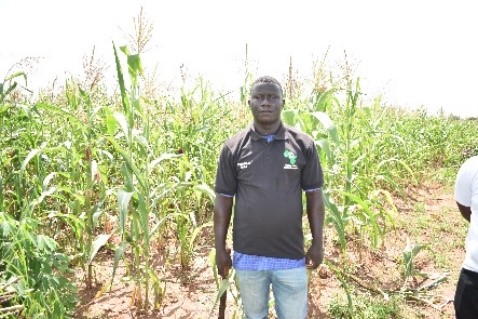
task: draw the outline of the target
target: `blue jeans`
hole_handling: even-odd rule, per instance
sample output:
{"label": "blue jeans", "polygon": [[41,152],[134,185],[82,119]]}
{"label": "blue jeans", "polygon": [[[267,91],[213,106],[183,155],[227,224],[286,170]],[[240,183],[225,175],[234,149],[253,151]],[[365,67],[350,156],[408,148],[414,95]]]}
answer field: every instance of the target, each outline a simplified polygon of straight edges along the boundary
{"label": "blue jeans", "polygon": [[307,315],[307,301],[308,283],[306,267],[283,270],[261,270],[257,271],[253,270],[235,270],[236,276],[236,280],[241,296],[244,311],[245,319],[267,319],[269,310],[269,298],[271,286],[275,301],[275,307],[276,313],[279,319],[305,319]]}

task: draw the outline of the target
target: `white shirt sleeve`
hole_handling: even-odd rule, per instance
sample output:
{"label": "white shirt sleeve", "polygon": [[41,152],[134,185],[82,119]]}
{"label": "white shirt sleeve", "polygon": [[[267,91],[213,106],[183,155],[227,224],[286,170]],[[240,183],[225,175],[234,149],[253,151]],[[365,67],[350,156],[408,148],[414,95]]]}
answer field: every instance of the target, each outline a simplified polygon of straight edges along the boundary
{"label": "white shirt sleeve", "polygon": [[473,192],[473,188],[476,188],[476,185],[472,185],[475,179],[478,171],[478,157],[472,157],[464,162],[460,168],[458,172],[457,177],[455,183],[455,198],[457,202],[464,206],[471,207],[472,201]]}

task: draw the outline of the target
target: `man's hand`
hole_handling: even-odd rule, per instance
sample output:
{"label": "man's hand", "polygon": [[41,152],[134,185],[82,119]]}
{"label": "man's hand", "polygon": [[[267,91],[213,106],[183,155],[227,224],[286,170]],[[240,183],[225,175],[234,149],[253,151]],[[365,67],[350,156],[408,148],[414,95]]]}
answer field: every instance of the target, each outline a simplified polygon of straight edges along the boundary
{"label": "man's hand", "polygon": [[218,271],[219,275],[223,278],[227,278],[229,271],[232,266],[232,262],[231,255],[230,256],[231,250],[229,249],[218,249],[220,250],[216,250],[216,264]]}
{"label": "man's hand", "polygon": [[309,249],[306,255],[306,268],[309,269],[316,269],[323,261],[324,252],[323,245],[319,244],[312,244],[312,245]]}

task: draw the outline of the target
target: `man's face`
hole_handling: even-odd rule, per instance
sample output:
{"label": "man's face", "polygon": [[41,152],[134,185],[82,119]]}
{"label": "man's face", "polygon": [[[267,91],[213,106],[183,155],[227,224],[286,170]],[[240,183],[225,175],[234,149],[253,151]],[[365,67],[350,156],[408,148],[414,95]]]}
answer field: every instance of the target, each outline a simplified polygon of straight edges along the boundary
{"label": "man's face", "polygon": [[250,93],[248,103],[253,115],[254,119],[257,123],[265,125],[272,124],[279,122],[284,101],[280,88],[276,84],[267,82],[260,82],[254,85]]}

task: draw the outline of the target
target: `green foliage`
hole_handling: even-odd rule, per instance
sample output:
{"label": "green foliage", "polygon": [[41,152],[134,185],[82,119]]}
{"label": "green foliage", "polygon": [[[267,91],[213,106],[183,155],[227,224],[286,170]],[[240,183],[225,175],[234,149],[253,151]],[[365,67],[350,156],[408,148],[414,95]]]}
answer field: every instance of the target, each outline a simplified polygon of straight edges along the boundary
{"label": "green foliage", "polygon": [[[122,161],[121,170],[124,185],[117,190],[119,209],[118,222],[121,241],[117,248],[115,256],[115,264],[113,270],[113,280],[119,260],[124,252],[126,245],[131,247],[133,254],[130,271],[139,295],[132,302],[139,307],[148,311],[150,304],[151,281],[158,283],[159,279],[151,268],[150,240],[153,234],[152,229],[158,229],[154,224],[161,224],[160,220],[154,220],[152,228],[150,222],[154,206],[154,195],[151,180],[150,161],[154,160],[156,156],[152,150],[149,129],[150,121],[149,114],[141,108],[138,83],[142,70],[141,61],[139,55],[131,55],[126,47],[121,48],[127,59],[128,72],[131,85],[129,92],[126,88],[119,56],[115,46],[113,45],[123,110],[112,115],[121,129],[121,135],[108,136],[108,140]],[[156,294],[154,300],[159,299]],[[159,293],[154,288],[154,293]],[[141,297],[144,291],[144,299]]]}
{"label": "green foliage", "polygon": [[388,300],[384,300],[380,297],[376,297],[369,295],[358,294],[351,309],[344,301],[343,298],[337,297],[330,303],[328,311],[333,318],[352,319],[397,319],[402,318],[400,310],[399,301],[396,296]]}
{"label": "green foliage", "polygon": [[31,318],[43,317],[54,318],[68,318],[73,312],[77,301],[75,285],[68,278],[72,273],[69,265],[72,258],[61,252],[56,241],[50,237],[38,234],[38,230],[44,226],[28,217],[18,221],[0,211],[0,288],[10,282],[10,292],[14,291],[15,297],[9,301],[10,305],[21,305],[25,307],[22,315]]}
{"label": "green foliage", "polygon": [[17,88],[18,84],[17,80],[15,79],[22,77],[26,83],[27,77],[25,73],[23,72],[16,72],[4,78],[3,82],[0,83],[0,105],[2,105],[5,99]]}
{"label": "green foliage", "polygon": [[411,278],[416,275],[422,275],[415,268],[414,262],[415,258],[421,251],[425,249],[429,249],[428,245],[424,244],[412,244],[408,238],[407,240],[407,244],[403,251],[402,256],[402,271],[404,279],[404,287]]}
{"label": "green foliage", "polygon": [[240,302],[241,302],[240,298],[232,294],[231,284],[235,277],[235,270],[233,269],[230,270],[226,278],[220,278],[218,272],[216,262],[216,253],[214,249],[212,249],[209,254],[209,262],[211,267],[213,271],[213,274],[217,289],[217,294],[214,303],[211,308],[208,319],[212,318],[215,308],[218,306],[220,299],[223,294],[227,294],[229,290],[230,291],[236,305],[236,310],[230,318],[242,318],[243,315]]}

